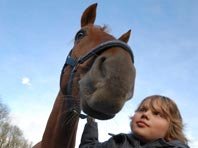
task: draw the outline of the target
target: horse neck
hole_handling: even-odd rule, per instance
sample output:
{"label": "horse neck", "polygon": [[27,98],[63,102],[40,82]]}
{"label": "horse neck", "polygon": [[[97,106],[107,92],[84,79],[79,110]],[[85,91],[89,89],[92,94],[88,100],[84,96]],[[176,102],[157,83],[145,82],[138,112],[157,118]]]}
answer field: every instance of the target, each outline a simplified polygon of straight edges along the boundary
{"label": "horse neck", "polygon": [[[75,112],[71,112],[70,109],[72,108],[68,108],[71,98],[68,98],[68,96],[63,94],[62,91],[59,91],[58,95],[55,101],[52,111],[48,120],[46,128],[43,136],[42,143],[42,148],[74,148],[75,146],[76,135],[79,118],[77,114]],[[74,93],[72,93],[73,99],[78,99],[78,90],[74,90]],[[73,85],[74,86],[76,86],[78,83],[78,78],[74,78]],[[65,78],[64,80],[69,80],[69,78]]]}

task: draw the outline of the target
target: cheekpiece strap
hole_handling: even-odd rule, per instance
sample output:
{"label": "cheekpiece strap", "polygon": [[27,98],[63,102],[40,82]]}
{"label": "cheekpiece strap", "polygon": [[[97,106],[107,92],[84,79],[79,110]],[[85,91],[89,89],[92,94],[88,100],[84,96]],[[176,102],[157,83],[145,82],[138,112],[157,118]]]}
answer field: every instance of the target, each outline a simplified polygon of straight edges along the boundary
{"label": "cheekpiece strap", "polygon": [[76,60],[72,58],[72,57],[68,55],[66,60],[66,64],[69,65],[73,67],[76,65]]}

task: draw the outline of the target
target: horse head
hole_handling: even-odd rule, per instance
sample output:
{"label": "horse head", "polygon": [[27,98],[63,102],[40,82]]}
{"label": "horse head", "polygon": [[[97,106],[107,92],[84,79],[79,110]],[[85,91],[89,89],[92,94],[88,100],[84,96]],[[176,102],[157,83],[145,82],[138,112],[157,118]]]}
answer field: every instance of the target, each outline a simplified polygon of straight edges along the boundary
{"label": "horse head", "polygon": [[[113,118],[122,108],[126,101],[132,98],[134,90],[135,76],[136,71],[135,71],[133,54],[130,48],[127,44],[130,36],[131,30],[130,30],[122,35],[117,39],[106,31],[106,27],[97,25],[94,24],[96,16],[96,10],[97,4],[93,4],[87,8],[84,12],[81,17],[81,26],[80,30],[76,34],[74,40],[74,45],[68,57],[62,73],[61,80],[61,89],[65,94],[70,95],[77,94],[77,99],[80,103],[80,107],[84,112],[93,117],[99,119],[103,120]],[[74,81],[77,81],[76,85]],[[68,69],[69,73],[66,72]],[[69,80],[67,79],[69,76]]]}

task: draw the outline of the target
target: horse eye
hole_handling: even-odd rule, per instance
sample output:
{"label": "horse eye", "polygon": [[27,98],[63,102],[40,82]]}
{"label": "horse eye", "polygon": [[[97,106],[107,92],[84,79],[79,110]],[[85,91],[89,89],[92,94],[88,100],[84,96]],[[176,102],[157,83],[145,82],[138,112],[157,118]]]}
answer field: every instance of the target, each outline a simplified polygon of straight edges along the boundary
{"label": "horse eye", "polygon": [[81,30],[78,32],[77,33],[75,37],[75,41],[77,41],[81,39],[86,35],[85,30]]}

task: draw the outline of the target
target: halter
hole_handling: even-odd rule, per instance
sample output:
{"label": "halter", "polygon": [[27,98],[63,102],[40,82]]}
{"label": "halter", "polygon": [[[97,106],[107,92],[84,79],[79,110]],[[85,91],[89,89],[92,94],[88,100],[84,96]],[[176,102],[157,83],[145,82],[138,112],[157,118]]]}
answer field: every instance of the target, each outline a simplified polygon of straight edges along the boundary
{"label": "halter", "polygon": [[[67,86],[66,92],[67,96],[73,97],[72,96],[72,89],[73,79],[75,75],[76,70],[77,72],[78,65],[82,64],[86,61],[92,57],[96,55],[98,55],[110,48],[115,47],[121,47],[121,48],[129,53],[131,57],[132,62],[134,65],[134,57],[133,53],[131,49],[125,42],[118,40],[110,40],[112,41],[107,41],[100,44],[94,48],[89,52],[85,55],[76,59],[75,59],[71,57],[72,49],[66,59],[66,61],[63,67],[61,73],[60,82],[61,84],[62,79],[65,69],[67,66],[71,66],[72,69],[70,75],[69,80]],[[81,117],[80,112],[78,108],[77,110],[72,107],[74,105],[70,100],[68,103],[68,107],[73,109],[72,110],[75,112],[78,112]],[[62,92],[64,92],[63,90],[60,84],[60,88]]]}

